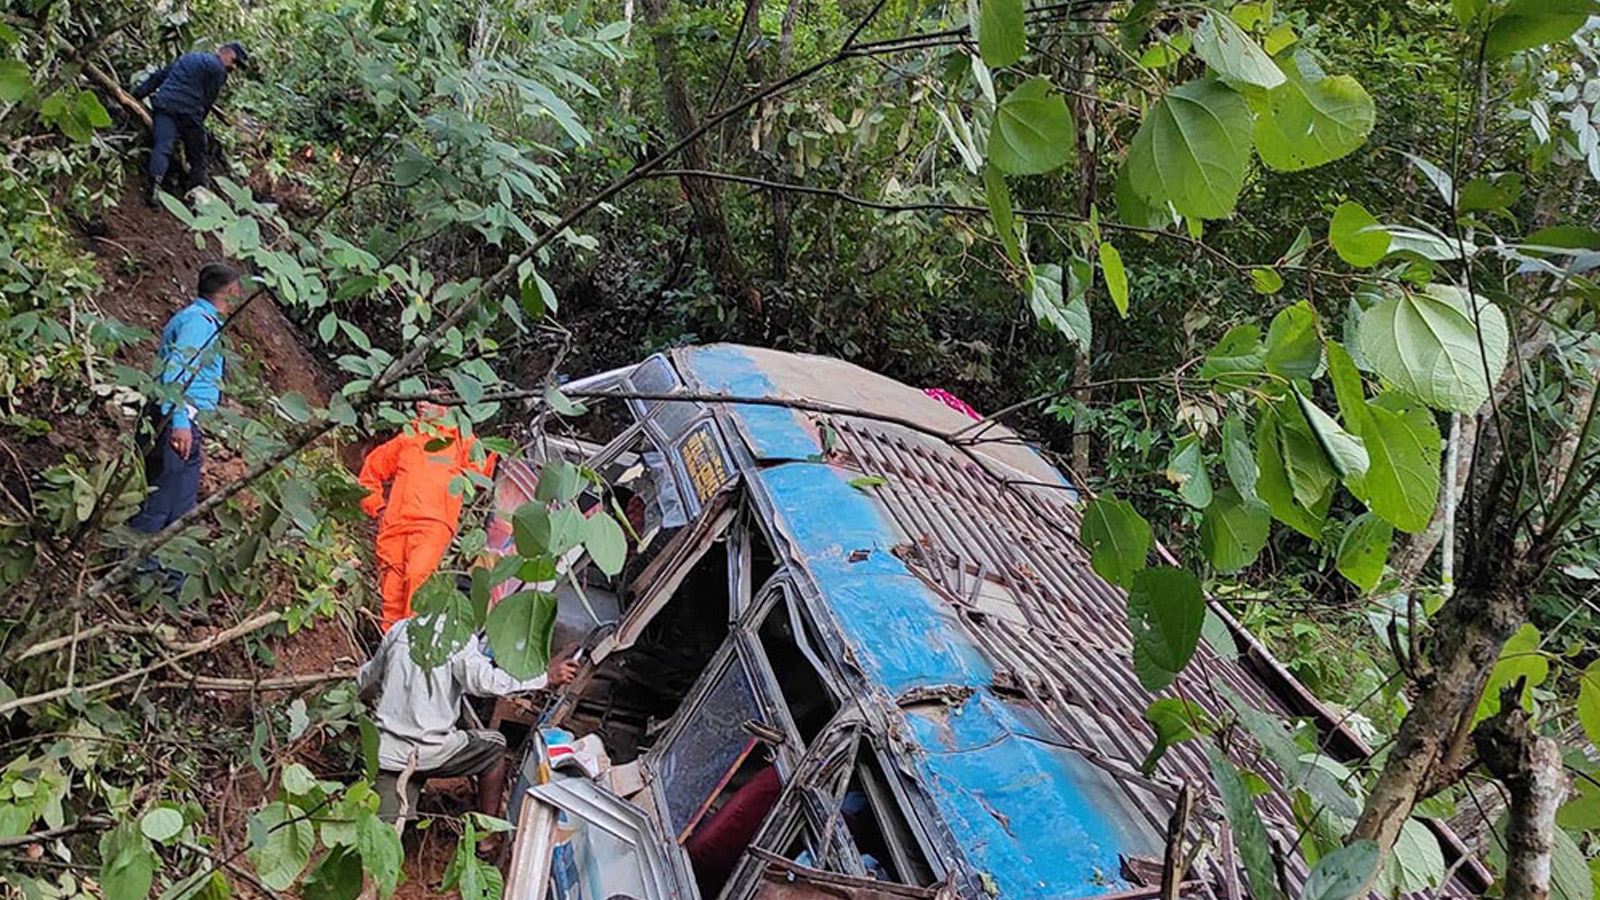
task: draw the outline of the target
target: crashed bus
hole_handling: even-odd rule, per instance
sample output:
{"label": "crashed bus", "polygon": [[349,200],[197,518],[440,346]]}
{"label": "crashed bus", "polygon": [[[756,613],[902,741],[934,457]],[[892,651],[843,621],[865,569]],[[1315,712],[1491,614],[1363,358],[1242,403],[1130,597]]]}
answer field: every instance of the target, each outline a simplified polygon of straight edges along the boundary
{"label": "crashed bus", "polygon": [[[607,433],[536,435],[526,462],[504,467],[494,505],[507,515],[532,498],[540,459],[580,462],[606,477],[639,537],[620,575],[610,579],[578,560],[560,596],[556,641],[583,644],[583,669],[540,716],[523,715],[531,731],[509,814],[516,826],[507,900],[787,900],[791,898],[1156,898],[1170,828],[1203,847],[1172,896],[1236,900],[1249,894],[1200,740],[1173,744],[1152,767],[1141,768],[1157,736],[1143,714],[1156,696],[1184,697],[1218,722],[1252,714],[1312,720],[1328,757],[1359,760],[1369,752],[1221,608],[1213,605],[1202,645],[1171,687],[1152,695],[1134,675],[1125,593],[1095,575],[1077,538],[1082,500],[1064,476],[1003,426],[973,419],[919,390],[838,360],[734,345],[683,347],[567,386],[573,393],[617,395],[594,411]],[[1296,894],[1307,877],[1286,771],[1237,734],[1225,743],[1234,764],[1261,777],[1256,805],[1279,851],[1280,879]],[[1472,894],[1487,876],[1446,826],[1426,823],[1452,867],[1451,881],[1428,896]],[[491,548],[512,543],[503,515],[490,528]]]}

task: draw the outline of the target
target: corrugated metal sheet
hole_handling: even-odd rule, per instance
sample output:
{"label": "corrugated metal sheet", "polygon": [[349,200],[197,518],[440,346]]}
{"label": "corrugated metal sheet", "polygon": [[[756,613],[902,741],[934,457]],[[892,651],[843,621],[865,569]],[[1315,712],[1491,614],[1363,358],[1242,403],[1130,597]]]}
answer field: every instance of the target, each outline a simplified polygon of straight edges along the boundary
{"label": "corrugated metal sheet", "polygon": [[[1110,890],[1119,884],[1116,856],[1148,851],[1137,835],[1165,832],[1182,783],[1214,796],[1208,764],[1198,741],[1173,746],[1149,777],[1138,770],[1155,736],[1142,714],[1156,696],[1180,696],[1222,720],[1232,717],[1225,694],[1284,719],[1309,697],[1297,684],[1277,693],[1227,647],[1223,653],[1203,643],[1176,683],[1158,695],[1142,689],[1133,671],[1125,594],[1093,573],[1078,541],[1081,513],[1065,480],[997,465],[994,458],[908,428],[862,417],[803,415],[791,410],[741,405],[732,416],[757,459],[817,459],[820,435],[830,430],[840,439],[828,461],[764,467],[759,484],[779,511],[779,529],[789,538],[866,676],[893,697],[918,689],[957,685],[972,690],[941,722],[907,710],[925,787],[975,869],[993,876],[1004,897],[1074,897]],[[761,367],[738,347],[697,348],[686,381],[739,396],[786,396]],[[1198,807],[1190,830],[1221,848],[1195,872],[1203,897],[1236,900],[1246,893],[1217,802]],[[1226,749],[1237,764],[1261,775],[1271,788],[1256,804],[1279,847],[1294,847],[1299,836],[1284,775],[1237,734]],[[1299,853],[1288,852],[1283,863],[1287,880],[1296,891],[1309,873]],[[850,477],[883,475],[886,485],[851,488]],[[1269,661],[1268,671],[1283,685],[1284,674]],[[1095,795],[1107,783],[1119,796]]]}

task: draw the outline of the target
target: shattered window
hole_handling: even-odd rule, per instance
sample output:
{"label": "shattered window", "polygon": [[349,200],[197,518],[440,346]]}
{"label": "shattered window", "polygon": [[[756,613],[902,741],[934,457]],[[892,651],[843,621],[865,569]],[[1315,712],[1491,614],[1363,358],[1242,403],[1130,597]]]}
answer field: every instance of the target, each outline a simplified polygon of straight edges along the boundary
{"label": "shattered window", "polygon": [[[838,707],[806,649],[802,649],[801,640],[810,641],[811,637],[795,612],[785,590],[764,616],[758,630],[760,646],[776,678],[786,707],[802,740],[807,746],[834,715]],[[797,638],[796,624],[800,624],[800,633]]]}
{"label": "shattered window", "polygon": [[879,880],[922,886],[934,884],[937,880],[925,857],[871,746],[863,741],[857,752],[855,770],[841,805],[842,818],[853,840],[867,874]]}
{"label": "shattered window", "polygon": [[761,702],[743,667],[735,657],[721,672],[709,692],[691,711],[671,744],[662,754],[658,764],[660,781],[664,788],[668,823],[673,834],[682,841],[709,809],[712,802],[731,776],[757,747],[758,739],[744,726],[746,722],[762,723],[764,719]]}

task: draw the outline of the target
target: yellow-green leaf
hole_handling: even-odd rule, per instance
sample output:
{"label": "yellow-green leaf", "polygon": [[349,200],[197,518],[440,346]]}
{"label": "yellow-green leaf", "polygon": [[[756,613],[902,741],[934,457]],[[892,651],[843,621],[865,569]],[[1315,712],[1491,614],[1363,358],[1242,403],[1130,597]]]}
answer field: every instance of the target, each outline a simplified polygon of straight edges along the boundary
{"label": "yellow-green leaf", "polygon": [[1126,319],[1129,308],[1129,284],[1119,252],[1109,242],[1102,242],[1099,246],[1099,257],[1103,275],[1111,298],[1120,315]]}

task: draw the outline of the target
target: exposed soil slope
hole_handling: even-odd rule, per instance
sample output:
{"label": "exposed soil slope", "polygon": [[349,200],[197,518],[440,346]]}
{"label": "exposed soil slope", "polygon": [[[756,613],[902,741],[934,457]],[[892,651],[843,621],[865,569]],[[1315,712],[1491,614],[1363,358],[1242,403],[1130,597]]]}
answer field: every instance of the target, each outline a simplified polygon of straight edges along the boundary
{"label": "exposed soil slope", "polygon": [[[202,264],[225,258],[213,239],[198,247],[193,232],[163,209],[145,207],[131,183],[120,204],[86,227],[85,244],[95,256],[106,287],[97,301],[103,313],[157,335],[168,317],[192,299],[195,280]],[[257,298],[229,330],[230,355],[237,364],[255,370],[273,393],[300,392],[314,404],[325,404],[335,384],[320,360],[306,347],[294,325],[267,295]],[[227,678],[270,678],[350,669],[366,657],[361,644],[377,635],[368,622],[323,622],[272,643],[273,664],[267,670],[236,646],[196,664],[196,673]],[[436,889],[455,846],[454,828],[443,826],[408,834],[405,879],[397,896],[402,900],[426,900],[440,895]],[[210,812],[231,845],[243,844],[248,817],[270,794],[269,786],[247,770],[217,773],[217,808]],[[288,704],[292,696],[281,692],[260,695],[246,692],[198,691],[192,699],[212,705],[218,719],[247,728],[268,704]],[[465,781],[431,783],[423,799],[423,812],[455,816],[472,803]],[[244,470],[244,461],[225,447],[211,445],[201,493],[211,490]],[[55,435],[62,448],[89,452],[105,443],[109,421]],[[151,338],[129,349],[125,363],[142,368],[153,365],[158,341]],[[305,739],[284,750],[319,770],[320,739]],[[296,586],[284,583],[279,589],[292,592]],[[361,456],[343,453],[347,463]]]}

